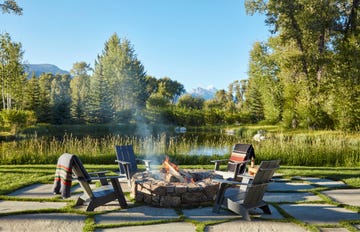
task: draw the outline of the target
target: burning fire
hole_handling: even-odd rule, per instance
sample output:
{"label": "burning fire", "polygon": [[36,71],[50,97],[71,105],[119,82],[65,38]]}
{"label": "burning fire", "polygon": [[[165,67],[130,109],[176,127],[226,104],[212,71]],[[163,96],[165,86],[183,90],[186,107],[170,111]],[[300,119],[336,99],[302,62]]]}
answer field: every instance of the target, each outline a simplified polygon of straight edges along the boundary
{"label": "burning fire", "polygon": [[171,169],[175,170],[175,171],[179,172],[179,168],[176,164],[172,163],[169,159],[169,156],[166,155],[165,159],[162,164],[163,168],[165,168],[166,172],[169,173]]}
{"label": "burning fire", "polygon": [[181,182],[193,183],[195,182],[191,174],[183,170],[182,170],[175,164],[170,161],[168,156],[166,156],[165,159],[162,164],[164,171],[166,175],[171,175],[178,179]]}

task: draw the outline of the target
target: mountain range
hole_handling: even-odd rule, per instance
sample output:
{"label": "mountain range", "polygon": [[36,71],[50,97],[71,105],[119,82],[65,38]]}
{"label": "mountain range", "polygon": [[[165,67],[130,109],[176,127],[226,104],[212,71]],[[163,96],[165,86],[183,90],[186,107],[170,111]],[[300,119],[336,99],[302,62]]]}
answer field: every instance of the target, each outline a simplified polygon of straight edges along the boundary
{"label": "mountain range", "polygon": [[207,100],[214,98],[215,94],[217,91],[216,87],[210,86],[205,88],[201,87],[198,87],[188,92],[190,94],[195,97],[201,97]]}
{"label": "mountain range", "polygon": [[60,69],[60,68],[55,65],[51,64],[29,64],[25,65],[25,72],[28,73],[28,76],[32,77],[32,74],[35,74],[36,77],[40,76],[43,73],[51,73],[55,75],[58,74],[70,74],[68,71]]}
{"label": "mountain range", "polygon": [[[36,77],[38,77],[43,73],[51,73],[55,75],[58,74],[69,74],[70,76],[70,72],[65,70],[60,69],[60,68],[55,65],[51,64],[28,64],[26,65],[25,66],[25,72],[28,73],[28,77],[30,78],[34,73]],[[201,97],[205,99],[206,100],[211,99],[214,97],[217,90],[214,86],[210,86],[205,88],[201,87],[198,87],[186,93],[190,94],[195,97]]]}

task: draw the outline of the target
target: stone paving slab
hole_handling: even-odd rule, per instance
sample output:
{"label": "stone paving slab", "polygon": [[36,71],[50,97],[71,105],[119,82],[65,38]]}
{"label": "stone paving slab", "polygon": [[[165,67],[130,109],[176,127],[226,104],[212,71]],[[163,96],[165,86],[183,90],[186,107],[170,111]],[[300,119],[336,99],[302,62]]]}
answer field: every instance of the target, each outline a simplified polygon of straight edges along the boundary
{"label": "stone paving slab", "polygon": [[30,210],[49,209],[58,209],[66,206],[68,202],[43,202],[13,201],[0,201],[0,213],[4,213],[17,212],[26,210]]}
{"label": "stone paving slab", "polygon": [[294,182],[286,182],[282,181],[280,182],[273,182],[269,184],[267,190],[270,191],[290,191],[307,190],[312,189],[315,187],[311,185],[306,183]]}
{"label": "stone paving slab", "polygon": [[224,220],[239,218],[241,218],[241,216],[233,213],[231,211],[220,209],[220,213],[216,213],[212,212],[212,207],[202,207],[204,208],[188,209],[183,209],[182,211],[185,217],[193,220],[202,221]]}
{"label": "stone paving slab", "polygon": [[290,193],[282,193],[266,192],[263,199],[267,202],[290,202],[309,201],[318,201],[322,200],[320,197],[311,193],[304,192]]}
{"label": "stone paving slab", "polygon": [[350,231],[344,228],[319,228],[320,232],[348,232]]}
{"label": "stone paving slab", "polygon": [[53,185],[51,184],[35,184],[17,190],[8,195],[8,196],[12,196],[28,198],[52,198],[57,195],[55,195],[51,192]]}
{"label": "stone paving slab", "polygon": [[[8,195],[8,196],[12,196],[26,198],[52,198],[56,196],[61,196],[59,195],[54,195],[52,191],[53,185],[54,184],[35,184],[17,190],[9,194]],[[74,185],[71,189],[71,197],[68,199],[75,199],[81,194],[82,190],[80,186],[81,185]],[[128,192],[130,191],[130,187],[127,182],[128,181],[121,180],[120,182],[123,192]],[[95,187],[95,184],[92,184],[91,187]]]}
{"label": "stone paving slab", "polygon": [[123,227],[104,229],[98,229],[94,231],[96,232],[125,232],[145,232],[143,231],[150,232],[195,232],[195,226],[189,223],[183,222],[176,222],[174,223],[165,223],[152,225],[134,226]]}
{"label": "stone paving slab", "polygon": [[59,231],[63,232],[67,232],[82,231],[84,224],[86,216],[82,215],[52,213],[45,214],[29,214],[15,215],[0,217],[0,232],[13,232],[17,231],[28,232],[35,232],[33,231],[42,232],[49,231],[53,232]]}
{"label": "stone paving slab", "polygon": [[[95,208],[93,212],[107,211],[112,210],[121,210],[121,208],[118,201],[116,200],[115,200]],[[88,202],[86,202],[82,205],[78,206],[74,206],[74,209],[83,210],[81,211],[86,211],[87,205],[88,207]],[[127,203],[129,207],[135,204],[132,202],[127,201]]]}
{"label": "stone paving slab", "polygon": [[296,177],[298,178],[305,181],[310,182],[312,184],[313,184],[325,187],[343,187],[348,186],[343,182],[341,181],[337,181],[323,178],[307,177]]}
{"label": "stone paving slab", "polygon": [[[193,220],[202,221],[206,221],[225,220],[232,219],[241,218],[242,216],[225,209],[220,209],[220,213],[216,213],[212,212],[212,207],[203,207],[205,208],[187,209],[183,209],[182,211],[185,217],[186,217]],[[250,215],[256,215],[256,217],[259,217],[269,219],[283,219],[282,215],[275,208],[270,205],[269,206],[272,213],[273,214],[263,214],[263,213],[260,209],[258,210],[253,210]]]}
{"label": "stone paving slab", "polygon": [[[253,222],[242,221],[241,216],[224,209],[218,214],[212,213],[212,207],[207,207],[192,209],[183,209],[184,216],[190,219],[200,221],[209,221],[225,219],[241,219],[236,221],[210,226],[206,231],[306,231],[302,227],[290,223],[266,221],[257,221],[258,216],[262,219],[283,219],[282,215],[275,208],[270,205],[272,215],[258,214],[257,210],[253,212]],[[25,214],[0,217],[0,231],[81,231],[86,217],[77,215],[52,213],[50,214]],[[94,211],[111,210],[117,210],[113,212],[96,215],[94,220],[98,224],[103,224],[146,221],[153,220],[175,219],[180,218],[174,209],[158,208],[147,206],[141,206],[121,210],[117,200],[102,206],[98,207]],[[360,220],[360,214],[346,209],[326,204],[315,204],[304,203],[300,204],[279,204],[282,209],[299,220],[313,224],[336,224],[341,220]],[[268,190],[273,191],[265,194],[264,200],[271,202],[283,202],[316,201],[321,198],[308,192],[294,192],[300,190],[306,191],[315,187],[309,183],[329,187],[342,187],[341,183],[315,178],[300,177],[308,183],[292,182],[289,180],[278,178],[270,184]],[[49,209],[57,209],[66,206],[68,202],[45,202],[11,201],[0,201],[0,213],[15,212],[26,210]],[[8,195],[23,198],[51,198],[55,196],[51,193],[52,184],[35,184],[14,192]],[[322,192],[336,201],[349,205],[360,206],[360,189],[335,189]],[[99,231],[167,231],[165,223],[155,225],[120,227],[112,229],[96,230]],[[189,223],[182,222],[180,223],[168,223],[170,228],[168,231],[176,232],[183,231],[195,231],[195,226]],[[330,232],[342,232],[347,230],[343,228],[321,228],[321,231]],[[75,199],[81,191],[80,186],[74,186],[71,199]],[[130,190],[127,182],[122,180],[121,184],[124,192]],[[77,209],[84,210],[86,206],[78,206]],[[277,191],[295,191],[287,193],[277,192]],[[355,225],[355,227],[360,230],[360,225]],[[128,202],[131,207],[134,203]]]}
{"label": "stone paving slab", "polygon": [[[52,191],[53,185],[54,184],[35,184],[17,190],[9,194],[8,195],[8,196],[12,196],[24,198],[52,198],[61,195],[54,195]],[[76,185],[71,188],[71,197],[68,199],[76,199],[80,193],[79,194],[79,190],[81,193],[81,189],[79,185]]]}
{"label": "stone paving slab", "polygon": [[158,208],[146,206],[133,207],[135,208],[124,209],[117,211],[103,214],[95,216],[95,222],[98,224],[110,224],[128,222],[149,221],[153,220],[157,220],[176,219],[179,217],[174,209],[168,208]]}
{"label": "stone paving slab", "polygon": [[311,224],[335,224],[342,220],[360,220],[360,214],[346,209],[327,204],[283,204],[279,206],[288,213],[297,219]]}
{"label": "stone paving slab", "polygon": [[328,196],[332,199],[340,203],[346,204],[349,205],[356,206],[360,207],[360,189],[338,189],[334,190],[330,190],[322,192],[324,194]]}
{"label": "stone paving slab", "polygon": [[250,221],[252,222],[240,220],[239,221],[235,221],[209,226],[204,230],[207,232],[218,232],[222,231],[231,232],[248,232],[252,231],[271,232],[282,232],[286,231],[297,232],[303,232],[307,231],[306,229],[297,225],[292,223],[278,222],[274,222],[268,221],[270,222],[260,221]]}

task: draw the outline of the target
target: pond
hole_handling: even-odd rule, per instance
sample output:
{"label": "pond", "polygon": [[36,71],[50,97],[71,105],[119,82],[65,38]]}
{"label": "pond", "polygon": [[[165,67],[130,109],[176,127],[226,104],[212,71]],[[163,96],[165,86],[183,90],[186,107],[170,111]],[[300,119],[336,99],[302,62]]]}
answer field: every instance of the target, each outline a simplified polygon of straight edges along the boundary
{"label": "pond", "polygon": [[139,153],[151,156],[153,154],[162,154],[191,155],[195,155],[208,156],[217,155],[222,156],[228,154],[232,151],[234,144],[239,143],[244,143],[250,141],[235,135],[230,135],[219,131],[217,132],[189,132],[176,134],[172,133],[164,133],[159,137],[154,137],[156,138],[149,137],[136,143],[139,146],[135,146]]}
{"label": "pond", "polygon": [[202,146],[198,146],[198,147],[193,149],[189,151],[188,152],[189,155],[204,155],[211,156],[215,154],[218,155],[225,155],[230,153],[229,147],[212,147]]}

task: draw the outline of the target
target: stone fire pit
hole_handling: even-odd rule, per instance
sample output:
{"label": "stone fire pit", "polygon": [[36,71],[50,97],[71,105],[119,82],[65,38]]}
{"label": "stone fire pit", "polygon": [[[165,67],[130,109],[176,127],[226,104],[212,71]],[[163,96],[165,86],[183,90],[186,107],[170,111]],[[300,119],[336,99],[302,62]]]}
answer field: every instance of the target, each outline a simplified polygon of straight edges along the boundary
{"label": "stone fire pit", "polygon": [[219,183],[213,183],[211,179],[220,178],[222,177],[220,176],[208,171],[202,171],[186,170],[193,178],[193,182],[188,183],[182,182],[176,182],[172,178],[168,178],[166,173],[158,172],[142,172],[134,174],[131,181],[132,187],[131,192],[131,196],[135,198],[136,202],[142,202],[149,205],[159,207],[196,207],[213,201],[218,190]]}

